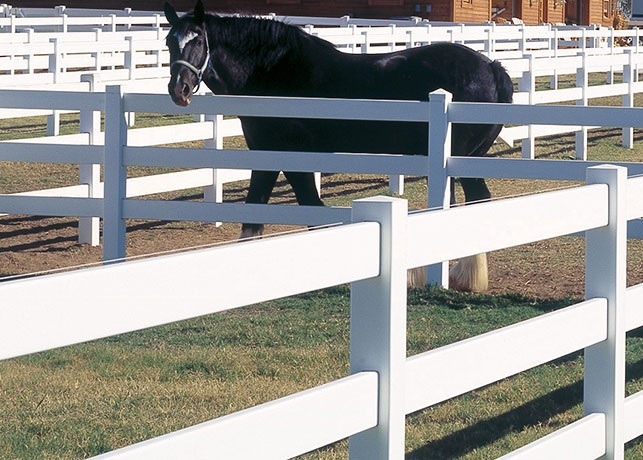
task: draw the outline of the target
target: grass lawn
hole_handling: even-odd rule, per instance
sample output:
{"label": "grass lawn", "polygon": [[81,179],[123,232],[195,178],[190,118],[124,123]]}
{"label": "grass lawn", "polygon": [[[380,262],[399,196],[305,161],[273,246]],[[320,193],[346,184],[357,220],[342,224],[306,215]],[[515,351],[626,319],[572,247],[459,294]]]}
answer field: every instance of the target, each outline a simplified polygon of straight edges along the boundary
{"label": "grass lawn", "polygon": [[[102,340],[0,362],[0,417],[0,459],[80,459],[210,419],[345,376],[348,372],[348,288],[340,287]],[[583,356],[579,352],[407,417],[407,459],[492,459],[582,417]],[[572,304],[573,299],[546,300],[513,295],[489,296],[455,293],[438,289],[424,289],[409,291],[408,355],[412,355]],[[643,390],[643,338],[635,333],[628,341],[628,392]],[[346,459],[345,440],[304,457],[318,459]],[[628,459],[643,458],[643,446],[634,443],[628,450]]]}

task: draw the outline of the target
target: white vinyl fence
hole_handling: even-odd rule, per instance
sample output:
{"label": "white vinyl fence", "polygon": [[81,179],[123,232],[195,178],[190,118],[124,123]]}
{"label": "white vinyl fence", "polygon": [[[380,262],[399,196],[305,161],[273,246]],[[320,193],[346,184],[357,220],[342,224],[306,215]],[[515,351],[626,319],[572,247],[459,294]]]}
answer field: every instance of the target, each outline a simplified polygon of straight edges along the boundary
{"label": "white vinyl fence", "polygon": [[[568,460],[623,459],[624,443],[643,434],[643,392],[625,397],[625,331],[643,326],[643,284],[625,289],[627,219],[643,215],[643,178],[628,179],[624,168],[600,166],[587,169],[587,186],[441,211],[426,211],[409,215],[404,199],[374,198],[354,201],[349,225],[145,260],[0,283],[0,360],[217,312],[344,283],[351,283],[350,376],[302,392],[96,457],[104,460],[193,458],[286,459],[349,437],[350,459],[404,459],[404,416],[584,348],[585,352],[584,416],[575,422],[508,455],[502,459],[561,458]],[[434,350],[406,358],[406,269],[445,260],[586,230],[586,302]],[[480,231],[475,239],[468,238],[471,221]],[[95,300],[90,310],[86,304],[88,294]],[[274,264],[275,259],[289,260],[288,264]]]}
{"label": "white vinyl fence", "polygon": [[[28,213],[43,207],[19,208],[16,204],[36,203],[38,196],[62,196],[75,199],[82,197],[102,199],[103,186],[99,179],[105,133],[101,132],[97,118],[105,109],[102,93],[108,84],[122,84],[122,92],[155,91],[165,94],[168,70],[162,61],[168,57],[160,39],[165,33],[158,29],[144,31],[92,32],[71,32],[45,41],[46,33],[22,32],[0,34],[0,51],[5,36],[12,37],[6,50],[14,50],[8,60],[7,75],[0,75],[0,85],[29,80],[30,91],[8,94],[0,100],[0,118],[50,113],[49,135],[57,135],[59,115],[66,110],[81,111],[81,134],[73,136],[54,136],[0,144],[0,160],[27,161],[57,161],[67,155],[62,151],[77,152],[72,163],[81,163],[81,185],[57,190],[27,191],[23,200],[0,199],[0,211]],[[613,46],[616,31],[603,29],[565,29],[565,37],[551,27],[499,26],[488,25],[470,26],[447,24],[430,27],[417,25],[404,32],[403,27],[361,27],[311,29],[335,37],[339,46],[348,46],[347,36],[371,37],[368,42],[409,39],[404,47],[422,44],[416,33],[431,33],[433,41],[439,41],[445,31],[453,40],[473,46],[481,37],[494,38],[484,46],[498,55],[510,56],[510,49],[534,53],[524,58],[502,60],[511,75],[521,80],[514,101],[520,104],[570,103],[585,106],[592,98],[621,95],[626,109],[634,106],[634,95],[643,91],[643,83],[637,80],[643,54],[639,52],[638,37],[630,48],[600,47],[604,43]],[[253,163],[245,163],[244,170],[215,168],[128,180],[127,197],[173,190],[206,186],[206,201],[222,201],[222,183],[249,177],[249,168]],[[218,112],[206,119],[199,113],[200,122],[171,129],[127,130],[127,147],[205,139],[208,148],[220,148],[224,136],[241,134],[239,121],[224,120]],[[593,125],[563,124],[521,124],[511,119],[500,137],[510,144],[522,139],[524,158],[534,158],[536,137],[576,131],[576,157],[587,160],[587,131],[592,126],[605,126],[605,119],[595,117]],[[403,194],[403,174],[427,175],[427,159],[371,159],[367,162],[389,163],[381,166],[359,167],[366,171],[390,174],[390,191]],[[79,241],[98,245],[98,214],[81,219]],[[49,72],[36,72],[28,50],[21,46],[43,53]],[[169,97],[163,96],[152,105],[137,106],[139,110],[177,111],[169,107]],[[260,211],[241,213],[234,211],[236,218],[249,221],[252,217],[270,222],[284,218],[267,217]],[[558,79],[566,74],[576,75],[576,87],[557,89]],[[569,56],[557,47],[568,41],[577,43],[575,50],[585,49],[580,55]],[[634,121],[623,126],[623,145],[632,147]],[[590,85],[588,75],[597,72],[608,73],[605,85]],[[536,90],[536,78],[550,75],[553,87],[548,90]],[[302,216],[292,222],[300,223],[316,214],[319,210],[297,210]],[[213,212],[225,220],[231,208],[227,205]],[[204,100],[203,109],[210,113],[217,98]],[[49,101],[68,99],[63,105],[74,109],[63,109]],[[83,96],[70,90],[98,92],[98,96]],[[330,219],[345,221],[337,210]],[[235,157],[255,157],[252,153],[235,153]],[[55,96],[45,91],[51,89],[66,91]],[[548,53],[536,53],[548,43]],[[538,41],[536,32],[544,34],[545,41]],[[622,82],[617,84],[615,75],[622,75]],[[403,162],[413,163],[414,167],[400,166]],[[128,121],[132,123],[134,112],[129,112]],[[124,240],[116,244],[124,247]],[[86,152],[81,160],[80,151]]]}
{"label": "white vinyl fence", "polygon": [[[25,92],[8,90],[0,91],[0,100],[5,107],[39,108],[44,103],[57,110],[78,110],[86,114],[83,123],[96,130],[98,110],[105,111],[105,134],[83,134],[74,137],[77,143],[41,144],[18,142],[0,142],[0,160],[81,164],[81,186],[75,187],[73,195],[51,196],[55,191],[17,195],[0,195],[0,211],[8,213],[81,217],[93,242],[98,238],[97,218],[103,218],[104,259],[119,259],[125,257],[126,219],[194,220],[216,222],[275,223],[304,225],[315,225],[350,221],[350,210],[346,208],[273,205],[248,205],[217,202],[223,175],[239,176],[239,170],[274,169],[293,171],[319,171],[325,173],[354,173],[426,176],[431,185],[428,204],[429,208],[448,205],[449,177],[515,177],[578,180],[580,171],[588,165],[584,162],[554,162],[539,160],[522,169],[515,167],[515,160],[469,159],[449,158],[449,123],[501,123],[570,125],[579,123],[589,126],[600,124],[628,128],[643,127],[643,108],[632,108],[452,103],[443,92],[433,93],[431,101],[372,101],[210,96],[195,96],[188,109],[173,105],[165,95],[124,93],[121,87],[109,87],[107,93],[27,92],[34,98],[25,100]],[[294,152],[261,152],[222,149],[219,141],[213,141],[205,148],[161,148],[150,144],[205,138],[220,139],[215,132],[226,127],[238,129],[234,120],[222,120],[223,115],[381,120],[429,123],[430,135],[429,156],[421,156]],[[181,129],[150,128],[143,130],[129,130],[124,115],[129,112],[175,113],[207,113],[210,121],[187,125]],[[194,187],[210,187],[204,202],[187,202],[133,199],[135,196]],[[150,166],[191,168],[191,170],[162,177],[127,179],[127,166]],[[626,163],[631,175],[643,173],[643,164]],[[104,165],[104,188],[99,179],[100,164]],[[105,142],[102,146],[99,139],[104,136]]]}
{"label": "white vinyl fence", "polygon": [[450,42],[464,44],[494,59],[518,58],[527,53],[543,57],[573,55],[580,51],[588,51],[599,49],[617,50],[621,43],[627,43],[631,46],[637,48],[641,45],[641,32],[638,28],[619,30],[597,26],[582,27],[541,25],[517,25],[488,23],[482,24],[429,23],[407,26],[381,24],[377,27],[352,25],[348,27],[316,27],[305,24],[305,30],[311,34],[326,39],[344,51],[352,53],[367,53],[392,51],[439,42]]}
{"label": "white vinyl fence", "polygon": [[[501,60],[512,76],[520,80],[519,91],[515,96],[516,102],[535,104],[553,102],[563,102],[586,105],[595,97],[622,95],[624,107],[633,107],[634,95],[643,90],[638,78],[642,57],[637,29],[625,31],[591,27],[579,28],[540,26],[438,24],[420,25],[413,27],[390,26],[306,28],[311,32],[332,41],[342,49],[352,48],[354,52],[371,52],[408,47],[439,41],[452,41],[466,44]],[[101,91],[109,84],[127,84],[127,91],[165,92],[168,75],[167,54],[163,41],[166,31],[162,26],[149,25],[144,31],[127,29],[110,32],[97,28],[91,32],[36,32],[34,28],[0,34],[0,72],[0,87],[28,87],[32,89],[47,89],[87,91]],[[500,137],[510,144],[523,139],[523,157],[533,158],[536,137],[573,131],[577,133],[577,158],[587,159],[587,131],[591,127],[532,125],[528,126],[511,126],[504,129]],[[38,112],[20,108],[0,109],[0,117],[10,117],[49,114],[48,131],[50,135],[58,135],[60,110],[44,109]],[[608,75],[605,85],[590,85],[588,74],[605,71]],[[559,89],[558,80],[566,74],[576,75],[576,87]],[[536,91],[536,78],[547,75],[551,77],[551,90]],[[403,177],[392,176],[391,191],[403,195]],[[632,47],[614,47],[615,39],[629,33]],[[623,145],[632,147],[633,129],[624,128]],[[89,21],[89,10],[74,11],[82,20]],[[278,18],[286,21],[305,24],[309,18]],[[61,8],[55,18],[73,10]],[[623,75],[621,83],[616,83],[617,75]],[[46,13],[33,10],[36,17]],[[360,39],[373,47],[360,45]],[[133,13],[125,11],[125,17]],[[580,51],[580,55],[568,55]],[[133,113],[128,119],[133,122]]]}
{"label": "white vinyl fence", "polygon": [[122,10],[108,10],[69,8],[58,6],[54,8],[16,8],[3,3],[0,7],[0,33],[12,33],[21,29],[30,28],[45,32],[59,32],[64,33],[88,31],[97,28],[107,31],[130,30],[137,30],[153,28],[158,28],[167,23],[162,13],[157,13],[134,11],[130,8]]}

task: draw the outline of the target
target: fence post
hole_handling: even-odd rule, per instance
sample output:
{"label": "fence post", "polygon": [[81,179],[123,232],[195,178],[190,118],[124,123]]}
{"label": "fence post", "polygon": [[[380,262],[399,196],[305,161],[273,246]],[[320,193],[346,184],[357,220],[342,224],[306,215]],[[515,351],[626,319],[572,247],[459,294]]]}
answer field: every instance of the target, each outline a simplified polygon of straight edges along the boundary
{"label": "fence post", "polygon": [[[532,53],[524,56],[529,61],[529,70],[523,73],[519,83],[519,91],[528,93],[528,98],[530,106],[534,104],[536,87],[535,89],[536,74],[535,71],[535,57]],[[535,137],[533,131],[533,125],[528,125],[528,137],[522,140],[522,158],[531,159],[535,159]]]}
{"label": "fence post", "polygon": [[[551,51],[550,55],[555,59],[558,57],[558,29],[553,27],[552,34],[552,40],[550,43],[550,51]],[[558,68],[556,67],[553,72],[550,82],[550,89],[554,90],[558,90]]]}
{"label": "fence post", "polygon": [[585,349],[584,409],[586,415],[593,413],[604,413],[606,417],[606,455],[605,460],[622,460],[624,456],[623,416],[625,391],[625,359],[626,331],[625,316],[627,219],[626,214],[627,172],[625,168],[608,165],[603,165],[587,169],[587,184],[606,183],[609,188],[609,220],[607,226],[588,231],[586,235],[586,298],[608,298],[607,340],[594,345]]}
{"label": "fence post", "polygon": [[[608,47],[610,51],[610,56],[614,54],[615,40],[615,30],[613,27],[609,27],[608,30],[610,35],[607,39]],[[614,66],[610,64],[609,69],[606,73],[606,84],[614,84]]]}
{"label": "fence post", "polygon": [[[60,39],[56,38],[52,38],[48,41],[53,44],[53,53],[49,57],[49,73],[53,74],[53,83],[60,83],[62,79],[63,63],[62,45]],[[54,110],[52,114],[47,116],[47,136],[55,136],[59,135],[60,123],[60,111]]]}
{"label": "fence post", "polygon": [[350,340],[350,365],[352,374],[364,371],[377,371],[379,376],[378,426],[353,436],[349,439],[349,459],[354,460],[402,460],[404,456],[405,424],[404,377],[406,358],[406,293],[407,261],[406,254],[408,209],[407,200],[388,197],[373,197],[355,201],[353,205],[352,222],[374,221],[379,222],[381,230],[380,251],[380,273],[377,277],[352,283],[351,290]]}
{"label": "fence post", "polygon": [[[451,102],[452,98],[451,94],[443,90],[438,90],[431,93],[429,99],[429,137],[428,156],[429,160],[428,183],[428,209],[449,208],[451,200],[451,178],[447,175],[446,166],[447,160],[451,153],[451,125],[447,116],[448,106]],[[449,261],[444,262],[426,267],[427,284],[436,284],[448,288],[448,281]]]}
{"label": "fence post", "polygon": [[128,71],[128,80],[135,80],[136,64],[136,50],[134,37],[128,36],[124,38],[128,45],[128,49],[125,53],[124,60],[124,66]]}
{"label": "fence post", "polygon": [[[204,187],[204,201],[219,203],[223,202],[223,183],[219,169],[214,168],[212,170],[212,185]],[[209,115],[209,114],[204,116],[206,121],[212,121],[213,125],[213,132],[212,138],[205,140],[205,148],[215,149],[219,150],[223,148],[223,137],[221,133],[221,128],[223,121],[223,115]],[[214,222],[215,226],[221,226],[222,222]]]}
{"label": "fence post", "polygon": [[[589,76],[589,72],[587,68],[587,53],[584,51],[577,54],[581,57],[582,62],[580,67],[577,69],[576,86],[581,88],[582,94],[581,98],[575,103],[579,106],[588,106],[588,96]],[[576,132],[575,143],[575,158],[581,160],[586,161],[588,144],[587,139],[588,131],[587,127],[583,127],[578,131]],[[583,34],[585,33],[585,29],[583,29]]]}
{"label": "fence post", "polygon": [[[28,74],[34,74],[35,63],[34,52],[30,51],[26,57],[28,60]],[[31,28],[28,28],[23,31],[27,34],[27,43],[34,43],[35,36],[35,29]]]}
{"label": "fence post", "polygon": [[[124,59],[124,66],[128,71],[128,79],[131,81],[135,80],[136,74],[136,47],[134,37],[128,36],[124,38],[128,44],[128,50],[125,54]],[[133,127],[135,124],[135,112],[130,112],[126,115],[127,119],[128,126]]]}
{"label": "fence post", "polygon": [[[101,112],[92,110],[81,110],[80,115],[80,132],[89,134],[89,145],[96,145],[98,136],[101,130]],[[81,217],[79,221],[79,243],[94,246],[99,245],[100,231],[100,221],[99,217]],[[79,182],[88,186],[88,197],[91,198],[97,196],[96,189],[100,184],[100,164],[79,164]],[[95,74],[90,74],[81,76],[81,81],[88,81],[90,85],[90,92],[95,92]]]}
{"label": "fence post", "polygon": [[484,52],[490,59],[494,59],[495,53],[495,44],[494,37],[495,27],[495,23],[491,23],[489,28],[486,29],[487,35],[486,39],[484,43]]}
{"label": "fence post", "polygon": [[97,45],[97,51],[93,55],[95,56],[94,69],[95,72],[100,72],[102,69],[102,60],[103,53],[99,50],[99,46],[101,38],[102,29],[98,28],[92,28],[92,31],[95,35],[94,40]]}
{"label": "fence post", "polygon": [[[634,69],[635,69],[632,49],[625,49],[624,51],[628,57],[628,63],[623,68],[623,82],[628,84],[628,89],[627,94],[623,95],[622,102],[623,107],[634,107],[634,84],[635,80],[634,73]],[[622,146],[631,149],[634,147],[634,129],[631,127],[624,127],[622,130]]]}
{"label": "fence post", "polygon": [[105,147],[104,170],[104,210],[103,233],[103,261],[125,258],[126,254],[125,238],[126,234],[126,222],[123,216],[123,203],[126,197],[127,168],[123,163],[123,149],[127,142],[127,127],[123,104],[123,91],[121,86],[107,86],[105,97]]}
{"label": "fence post", "polygon": [[404,193],[404,185],[405,185],[404,181],[405,175],[389,175],[389,193],[401,195],[405,194]]}

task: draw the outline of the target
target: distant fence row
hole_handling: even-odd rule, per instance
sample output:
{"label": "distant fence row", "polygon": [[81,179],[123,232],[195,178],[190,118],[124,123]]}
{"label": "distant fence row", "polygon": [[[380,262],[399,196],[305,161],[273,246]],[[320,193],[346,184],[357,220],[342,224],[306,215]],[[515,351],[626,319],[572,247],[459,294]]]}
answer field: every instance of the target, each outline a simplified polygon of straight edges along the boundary
{"label": "distant fence row", "polygon": [[[167,52],[160,42],[166,31],[156,30],[113,32],[100,31],[67,33],[77,39],[58,36],[50,41],[42,40],[49,34],[32,31],[0,34],[0,50],[5,36],[16,42],[3,48],[14,52],[3,61],[12,65],[0,79],[13,85],[22,82],[30,91],[6,93],[14,103],[7,105],[0,101],[0,118],[50,113],[50,137],[0,143],[0,160],[34,161],[34,153],[42,161],[58,161],[57,152],[65,149],[67,144],[74,144],[72,150],[88,152],[80,163],[80,185],[55,190],[25,191],[21,195],[24,200],[45,196],[103,198],[103,185],[99,179],[103,156],[93,161],[91,152],[102,151],[105,135],[98,120],[105,108],[102,102],[106,85],[121,84],[123,93],[150,92],[165,93],[168,71],[166,66]],[[337,45],[346,47],[355,45],[355,37],[367,37],[370,42],[385,45],[388,39],[395,46],[413,46],[424,43],[409,32],[434,33],[435,42],[446,32],[451,41],[464,42],[473,47],[480,37],[496,37],[488,49],[499,54],[532,51],[520,58],[503,59],[503,63],[513,77],[519,79],[519,91],[515,96],[515,103],[536,104],[560,102],[588,105],[592,98],[621,95],[623,108],[634,107],[634,96],[643,90],[643,83],[638,79],[643,53],[639,53],[638,38],[627,48],[601,45],[614,45],[615,30],[585,28],[565,31],[566,35],[548,26],[537,27],[484,25],[470,26],[443,24],[410,27],[342,27],[311,28],[311,32],[333,36]],[[199,122],[170,129],[162,128],[127,131],[127,145],[140,147],[155,144],[202,140],[211,148],[221,148],[223,137],[242,134],[239,121],[221,119],[221,113],[204,116],[220,99],[206,99]],[[205,186],[206,201],[222,201],[222,183],[248,177],[250,166],[243,170],[205,169],[128,180],[128,197],[173,190]],[[541,136],[576,131],[576,158],[587,159],[587,130],[593,126],[605,126],[605,119],[597,117],[594,125],[564,124],[522,124],[510,118],[500,137],[510,144],[521,139],[524,158],[534,158],[535,140]],[[72,136],[52,136],[58,133],[58,116],[66,110],[81,111],[80,134]],[[380,168],[378,172],[391,174],[391,191],[403,193],[403,174],[427,175],[427,168],[423,165],[415,168]],[[51,94],[50,89],[96,93],[85,100],[102,101],[97,104],[72,104],[74,109],[63,109],[48,102],[60,97],[83,101],[79,94]],[[80,241],[98,245],[98,218],[101,214],[81,218]],[[623,146],[632,147],[634,138],[634,125],[623,124]],[[566,50],[557,46],[568,41],[575,42],[583,53],[568,57]],[[173,111],[166,95],[154,110]],[[589,80],[589,74],[606,73],[603,85]],[[381,48],[358,45],[355,52],[373,51]],[[19,207],[0,206],[1,212],[20,212]],[[548,88],[538,87],[537,83],[542,77],[550,80]],[[31,55],[22,45],[45,54]],[[35,62],[48,66],[36,72]],[[268,222],[275,220],[253,212]],[[406,44],[399,42],[404,37],[408,38]],[[627,32],[638,37],[636,30]]]}
{"label": "distant fence row", "polygon": [[[0,38],[0,87],[24,87],[46,89],[52,85],[67,90],[86,90],[88,74],[104,82],[120,82],[144,79],[167,78],[168,53],[164,41],[168,29],[164,20],[155,15],[153,21],[145,22],[143,17],[130,11],[101,11],[66,9],[13,9],[6,4],[0,11],[7,11],[8,18],[0,18]],[[624,30],[596,27],[566,27],[483,24],[476,25],[429,23],[381,26],[377,20],[367,26],[341,20],[288,17],[275,17],[275,19],[303,25],[308,32],[330,41],[345,52],[364,53],[390,51],[444,41],[462,43],[503,62],[513,78],[521,78],[531,71],[532,76],[550,74],[552,89],[557,89],[559,76],[577,72],[583,68],[589,72],[604,71],[609,74],[608,83],[628,65],[633,66],[633,80],[637,81],[640,67],[641,37],[638,29]],[[81,32],[40,30],[37,21],[58,21],[62,18],[96,23]],[[106,29],[100,26],[107,16],[141,21],[142,27]],[[591,97],[584,86],[581,94],[549,95],[549,100],[583,100]],[[25,19],[25,27],[1,27],[2,20]],[[539,103],[538,97],[534,98],[530,84],[521,85],[521,91],[530,92],[530,96],[518,102]],[[629,64],[626,57],[617,57],[627,51],[635,56]],[[579,79],[578,87],[589,84]],[[520,138],[514,132],[508,139]],[[579,51],[588,58],[578,58]],[[25,16],[19,19],[15,13]]]}

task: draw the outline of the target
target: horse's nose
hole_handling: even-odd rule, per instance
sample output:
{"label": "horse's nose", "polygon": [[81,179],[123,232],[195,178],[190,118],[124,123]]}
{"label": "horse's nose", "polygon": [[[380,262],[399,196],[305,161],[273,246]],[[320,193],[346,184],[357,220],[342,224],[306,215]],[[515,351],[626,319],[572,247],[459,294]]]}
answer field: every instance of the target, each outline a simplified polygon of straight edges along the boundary
{"label": "horse's nose", "polygon": [[180,106],[187,106],[191,101],[191,89],[188,83],[183,82],[181,78],[176,78],[171,81],[168,87],[169,93],[174,103]]}

